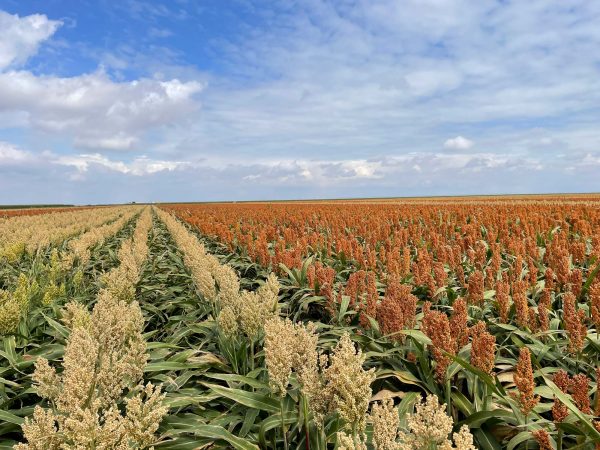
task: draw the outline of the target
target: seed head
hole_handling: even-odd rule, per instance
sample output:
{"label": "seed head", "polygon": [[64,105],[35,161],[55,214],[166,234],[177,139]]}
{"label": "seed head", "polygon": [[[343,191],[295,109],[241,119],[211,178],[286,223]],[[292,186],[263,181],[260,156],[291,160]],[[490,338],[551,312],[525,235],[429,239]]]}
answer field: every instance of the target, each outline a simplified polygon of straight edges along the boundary
{"label": "seed head", "polygon": [[526,416],[530,413],[540,400],[538,396],[534,395],[535,384],[531,362],[531,357],[529,349],[526,346],[520,349],[519,357],[514,376],[514,381],[517,388],[518,392],[512,394],[517,400],[520,406],[522,413]]}
{"label": "seed head", "polygon": [[365,435],[361,434],[357,436],[354,436],[342,431],[338,431],[336,434],[336,450],[367,450],[367,440]]}
{"label": "seed head", "polygon": [[375,450],[398,450],[397,438],[399,431],[399,417],[398,410],[394,408],[392,399],[387,399],[380,403],[376,402],[371,409],[370,419],[373,425],[373,445]]}
{"label": "seed head", "polygon": [[501,323],[508,323],[508,316],[510,308],[509,289],[508,283],[503,281],[499,281],[496,285],[496,299]]}
{"label": "seed head", "polygon": [[[562,403],[559,399],[555,398],[552,410],[553,419],[555,423],[559,423],[563,421],[568,416],[569,412],[568,408]],[[569,386],[571,383],[570,378],[566,371],[562,370],[558,370],[553,377],[553,381],[562,392],[566,394],[568,393]]]}
{"label": "seed head", "polygon": [[565,328],[569,338],[569,351],[573,353],[579,353],[583,348],[585,343],[585,339],[587,335],[587,327],[585,323],[585,311],[576,308],[577,300],[575,296],[571,291],[564,294],[563,301],[563,317],[565,324]]}
{"label": "seed head", "polygon": [[447,315],[439,311],[430,310],[430,304],[424,305],[424,316],[422,324],[422,328],[426,335],[431,339],[432,343],[431,349],[436,363],[435,373],[438,380],[443,381],[446,376],[446,371],[450,363],[450,358],[444,354],[444,351],[454,355],[456,351],[456,341],[451,334],[449,321]]}
{"label": "seed head", "polygon": [[468,299],[469,303],[479,306],[483,305],[484,299],[484,279],[483,272],[479,271],[475,271],[469,276],[467,291],[468,289]]}
{"label": "seed head", "polygon": [[451,418],[445,414],[445,405],[439,405],[437,396],[433,395],[429,395],[424,402],[421,399],[416,405],[416,410],[414,414],[408,416],[407,420],[408,424],[409,433],[400,432],[400,440],[406,449],[421,449],[434,448],[448,441],[448,436],[452,430],[453,422]]}
{"label": "seed head", "polygon": [[384,334],[393,334],[392,339],[400,341],[403,341],[404,335],[398,333],[400,330],[412,328],[414,325],[417,301],[417,298],[411,292],[411,288],[409,285],[401,284],[397,278],[392,278],[389,283],[383,301],[377,306],[377,319],[380,323],[381,329]]}
{"label": "seed head", "polygon": [[540,429],[533,432],[532,433],[533,436],[538,443],[540,450],[553,450],[553,448],[550,442],[550,440],[548,432],[542,429]]}
{"label": "seed head", "polygon": [[366,358],[360,349],[356,349],[347,332],[340,339],[330,358],[330,364],[324,371],[324,376],[328,389],[331,393],[331,409],[338,412],[348,429],[364,431],[366,414],[371,396],[371,385],[375,378],[375,368],[366,371],[362,368]]}
{"label": "seed head", "polygon": [[314,332],[314,326],[305,327],[301,324],[295,324],[288,319],[283,319],[275,317],[267,320],[264,327],[265,333],[265,342],[264,347],[266,364],[269,375],[269,381],[272,391],[282,397],[286,395],[290,376],[293,370],[300,371],[307,358],[316,353],[316,349],[318,336]]}
{"label": "seed head", "polygon": [[472,337],[471,354],[471,364],[486,373],[491,374],[495,364],[496,338],[488,332],[484,322],[480,321],[471,330]]}
{"label": "seed head", "polygon": [[468,319],[467,302],[461,297],[457,298],[452,305],[453,310],[449,320],[450,330],[451,335],[455,341],[456,345],[455,348],[455,352],[457,352],[468,343],[469,335]]}
{"label": "seed head", "polygon": [[590,380],[585,374],[576,374],[571,378],[570,383],[570,388],[573,399],[575,403],[579,410],[586,414],[591,414],[590,400],[588,392],[589,388],[589,384]]}

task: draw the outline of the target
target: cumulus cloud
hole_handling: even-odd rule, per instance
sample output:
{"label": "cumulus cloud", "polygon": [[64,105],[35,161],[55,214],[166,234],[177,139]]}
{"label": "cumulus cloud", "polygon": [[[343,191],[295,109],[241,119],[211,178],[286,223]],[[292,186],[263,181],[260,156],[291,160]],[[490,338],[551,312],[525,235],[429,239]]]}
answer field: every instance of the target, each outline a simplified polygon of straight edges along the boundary
{"label": "cumulus cloud", "polygon": [[[303,0],[290,3],[274,3],[257,10],[247,3],[236,4],[236,34],[225,31],[207,45],[202,67],[217,68],[203,76],[181,46],[140,52],[141,41],[114,52],[118,60],[106,63],[107,69],[64,77],[23,65],[61,24],[43,30],[19,59],[14,51],[0,50],[6,62],[0,66],[0,122],[37,138],[39,151],[48,135],[60,143],[50,156],[20,151],[44,161],[49,168],[88,187],[109,179],[136,188],[154,179],[157,186],[179,186],[172,199],[188,195],[188,186],[204,198],[252,198],[273,196],[327,196],[470,193],[515,190],[591,190],[598,186],[589,168],[597,168],[600,133],[597,126],[600,97],[599,58],[600,32],[594,20],[600,13],[600,3],[580,1],[567,5],[539,0],[509,3],[428,0],[328,2]],[[174,13],[166,6],[149,9],[134,2],[133,17],[150,19],[155,39],[171,29],[182,39],[161,39],[161,46],[186,40],[186,27],[160,22]],[[9,16],[31,32],[26,18]],[[577,179],[563,171],[567,168],[586,175]],[[189,8],[177,21],[195,13]],[[219,5],[211,13],[226,15]],[[13,167],[19,153],[10,153]]]}
{"label": "cumulus cloud", "polygon": [[74,179],[81,179],[86,172],[95,167],[99,167],[127,175],[139,176],[150,175],[158,172],[167,171],[172,171],[187,166],[189,163],[177,161],[163,161],[150,159],[144,156],[135,159],[129,163],[122,161],[112,160],[98,153],[84,154],[73,156],[61,156],[53,159],[51,163],[75,168],[78,172],[72,175]]}
{"label": "cumulus cloud", "polygon": [[444,143],[444,148],[452,150],[467,150],[473,147],[474,142],[462,136],[458,136],[456,137],[447,139]]}
{"label": "cumulus cloud", "polygon": [[98,167],[106,169],[126,175],[141,176],[153,174],[163,171],[172,171],[190,165],[186,162],[154,160],[144,156],[136,158],[129,162],[117,160],[112,160],[100,154],[96,153],[94,154],[83,154],[71,156],[60,156],[49,159],[51,163],[75,168],[78,173],[76,177],[81,179],[81,175],[89,171],[94,167]]}
{"label": "cumulus cloud", "polygon": [[[113,159],[99,153],[89,153],[70,155],[62,155],[47,151],[41,153],[29,152],[7,142],[0,142],[0,164],[5,161],[25,167],[31,165],[43,167],[48,164],[73,168],[80,174],[85,174],[95,168],[100,168],[126,175],[137,176],[145,176],[164,171],[209,171],[227,173],[238,179],[255,180],[271,185],[278,185],[282,183],[296,183],[303,184],[307,179],[316,184],[326,185],[373,181],[391,179],[399,175],[420,174],[425,177],[436,177],[443,172],[458,174],[474,173],[492,169],[521,170],[538,170],[542,167],[540,160],[526,157],[507,154],[483,153],[456,153],[452,154],[416,152],[371,159],[338,160],[334,159],[295,159],[224,162],[217,160],[157,160],[144,155],[129,160]],[[582,156],[582,162],[595,160],[595,156],[589,154]],[[420,167],[426,167],[425,172]]]}
{"label": "cumulus cloud", "polygon": [[183,82],[177,79],[162,81],[150,79],[141,79],[128,82],[115,82],[102,71],[69,78],[35,75],[27,71],[8,71],[0,74],[0,111],[26,111],[30,126],[46,132],[73,136],[75,147],[115,150],[127,150],[133,148],[145,131],[180,120],[199,107],[192,97],[204,87],[198,81]]}
{"label": "cumulus cloud", "polygon": [[23,164],[29,163],[33,158],[32,154],[26,151],[20,149],[12,144],[5,142],[0,141],[0,167],[5,166]]}
{"label": "cumulus cloud", "polygon": [[27,70],[14,70],[15,66],[24,64],[27,59],[36,53],[41,43],[53,35],[61,23],[39,14],[21,17],[0,11],[0,28],[3,34],[0,44],[0,113],[25,116],[25,124],[33,129],[60,136],[70,136],[75,147],[100,150],[133,150],[147,131],[180,121],[199,108],[199,104],[193,97],[204,88],[203,84],[197,81],[181,81],[176,78],[165,80],[146,78],[117,82],[101,69],[95,72],[71,77],[61,77],[35,74]]}
{"label": "cumulus cloud", "polygon": [[130,161],[109,158],[98,153],[67,155],[62,155],[47,151],[39,153],[24,150],[13,144],[0,141],[0,175],[3,167],[19,167],[22,171],[29,169],[33,172],[42,171],[51,166],[60,166],[75,169],[70,175],[74,179],[83,179],[85,174],[91,170],[100,168],[106,170],[136,177],[153,174],[164,171],[172,171],[190,166],[190,162],[158,160],[150,158],[144,155],[134,158]]}
{"label": "cumulus cloud", "polygon": [[[579,2],[573,7],[536,0],[529,2],[481,2],[474,6],[463,0],[441,1],[394,1],[318,2],[305,0],[281,9],[268,7],[260,27],[252,28],[251,38],[232,39],[221,51],[235,77],[231,80],[214,82],[203,98],[209,112],[187,132],[186,142],[195,141],[197,150],[218,147],[232,153],[254,151],[258,156],[269,153],[284,157],[300,151],[313,157],[349,153],[366,157],[402,151],[432,151],[447,139],[449,129],[477,130],[478,146],[489,143],[493,151],[522,151],[503,146],[505,137],[523,132],[524,127],[542,127],[548,122],[561,124],[560,130],[586,130],[598,137],[599,133],[589,115],[599,118],[595,108],[600,103],[600,79],[597,75],[598,59],[592,49],[600,44],[600,33],[592,20],[600,11],[600,4]],[[453,151],[467,150],[469,138],[447,143]]]}
{"label": "cumulus cloud", "polygon": [[[169,160],[141,156],[130,159],[110,158],[98,153],[60,155],[50,152],[35,153],[4,142],[0,147],[0,203],[31,201],[30,193],[37,191],[37,201],[50,201],[55,194],[54,201],[73,202],[106,201],[106,195],[115,201],[189,201],[206,199],[225,200],[380,196],[383,191],[388,196],[461,194],[467,192],[492,193],[549,192],[558,178],[569,185],[569,191],[581,191],[586,184],[594,183],[600,159],[598,153],[583,154],[569,160],[550,160],[506,153],[433,153],[415,152],[368,159],[334,159],[240,160],[227,162],[216,160]],[[57,189],[49,192],[41,187],[50,185]]]}
{"label": "cumulus cloud", "polygon": [[21,65],[25,63],[27,59],[36,53],[40,44],[54,34],[55,32],[62,23],[60,21],[50,20],[44,14],[35,14],[23,17],[16,15],[12,15],[0,10],[0,28],[2,35],[2,39],[0,39],[0,70],[6,69],[7,67]]}

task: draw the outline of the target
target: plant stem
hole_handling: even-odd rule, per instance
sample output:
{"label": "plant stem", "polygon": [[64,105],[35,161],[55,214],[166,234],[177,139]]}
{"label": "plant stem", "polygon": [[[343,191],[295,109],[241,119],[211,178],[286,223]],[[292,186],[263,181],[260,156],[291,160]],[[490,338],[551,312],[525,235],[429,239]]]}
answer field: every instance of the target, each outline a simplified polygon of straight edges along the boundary
{"label": "plant stem", "polygon": [[491,402],[490,403],[491,398],[490,400],[491,394],[490,396],[488,392],[488,388],[487,384],[484,383],[483,388],[483,410],[488,410]]}
{"label": "plant stem", "polygon": [[558,430],[557,441],[557,450],[562,450],[563,446],[563,430],[561,429]]}
{"label": "plant stem", "polygon": [[281,424],[282,432],[285,450],[288,450],[287,434],[286,434],[284,417],[284,413],[283,402],[284,398],[280,398],[280,404]]}
{"label": "plant stem", "polygon": [[303,394],[302,399],[302,401],[304,420],[305,435],[306,443],[306,450],[310,450],[310,435],[309,431],[308,410],[308,403],[306,398]]}
{"label": "plant stem", "polygon": [[449,377],[446,381],[446,399],[447,413],[450,417],[454,417],[452,416],[451,399],[451,381]]}
{"label": "plant stem", "polygon": [[[529,427],[528,422],[528,415],[526,415],[525,418],[525,423],[526,429],[527,431]],[[527,441],[525,443],[525,450],[528,450],[529,448],[529,439],[527,439]]]}

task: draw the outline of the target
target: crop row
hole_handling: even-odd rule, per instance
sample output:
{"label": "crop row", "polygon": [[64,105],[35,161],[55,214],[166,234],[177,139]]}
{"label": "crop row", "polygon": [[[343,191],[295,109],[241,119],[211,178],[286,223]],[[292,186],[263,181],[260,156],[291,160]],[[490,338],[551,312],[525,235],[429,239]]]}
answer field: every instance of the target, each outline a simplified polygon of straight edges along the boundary
{"label": "crop row", "polygon": [[[294,289],[287,311],[292,317],[317,319],[330,326],[348,326],[367,339],[384,339],[380,364],[401,370],[404,378],[394,389],[424,390],[443,397],[456,423],[476,423],[477,445],[488,448],[503,444],[513,448],[534,438],[561,448],[598,441],[598,397],[596,393],[600,283],[598,278],[600,243],[597,232],[600,219],[597,197],[581,201],[531,201],[490,204],[485,202],[415,202],[407,204],[302,203],[298,204],[222,204],[170,205],[165,207],[234,254],[280,274],[280,281]],[[395,358],[386,357],[388,351],[395,352]]]}
{"label": "crop row", "polygon": [[[63,275],[68,287],[80,272],[85,286],[53,301],[51,308],[34,310],[37,322],[25,321],[21,331],[4,336],[0,360],[9,362],[0,375],[11,409],[0,414],[10,425],[0,425],[0,434],[25,443],[17,448],[224,448],[405,449],[592,448],[600,441],[598,377],[598,242],[595,233],[599,218],[594,197],[565,200],[486,202],[329,203],[226,205],[191,205],[146,209],[134,221],[120,223],[118,251],[102,243],[91,248],[88,261]],[[27,255],[5,266],[18,274],[32,259]],[[251,249],[263,235],[268,255],[261,259]],[[47,253],[69,248],[68,241],[48,246]],[[102,261],[114,254],[112,266]],[[14,427],[22,424],[23,436]]]}

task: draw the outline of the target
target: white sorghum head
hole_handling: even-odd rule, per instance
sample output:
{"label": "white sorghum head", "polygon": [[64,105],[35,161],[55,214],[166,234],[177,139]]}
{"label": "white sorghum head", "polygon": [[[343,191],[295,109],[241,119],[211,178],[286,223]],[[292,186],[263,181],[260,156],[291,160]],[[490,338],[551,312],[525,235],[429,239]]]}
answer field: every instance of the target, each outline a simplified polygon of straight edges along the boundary
{"label": "white sorghum head", "polygon": [[380,403],[378,402],[373,405],[371,409],[370,419],[373,425],[373,444],[375,450],[397,450],[398,446],[397,440],[399,429],[399,415],[397,410],[393,405],[393,400],[387,399]]}
{"label": "white sorghum head", "polygon": [[327,386],[331,393],[332,405],[333,410],[337,411],[346,424],[346,427],[363,432],[365,425],[365,418],[372,392],[371,385],[375,378],[375,369],[366,371],[362,368],[365,358],[360,349],[356,349],[348,334],[346,332],[341,338],[330,359],[330,364],[324,371]]}

